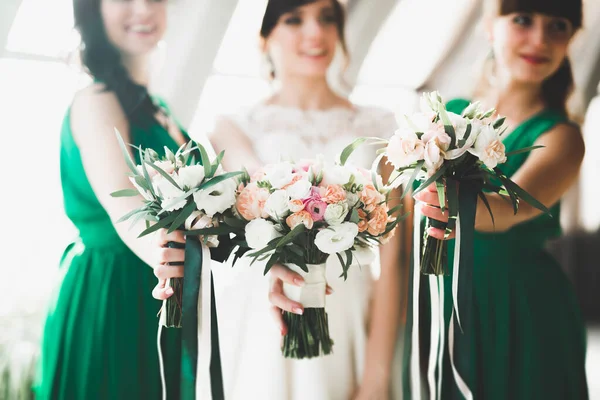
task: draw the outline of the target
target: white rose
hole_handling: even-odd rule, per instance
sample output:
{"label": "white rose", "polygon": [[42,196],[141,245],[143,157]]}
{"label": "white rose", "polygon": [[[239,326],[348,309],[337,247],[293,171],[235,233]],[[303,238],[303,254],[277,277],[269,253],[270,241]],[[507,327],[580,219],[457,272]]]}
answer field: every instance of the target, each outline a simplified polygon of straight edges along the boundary
{"label": "white rose", "polygon": [[197,187],[201,184],[205,177],[205,171],[203,166],[199,165],[193,165],[191,166],[186,166],[179,169],[177,173],[178,177],[177,181],[181,187],[185,190],[189,190]]}
{"label": "white rose", "polygon": [[330,254],[341,253],[353,247],[355,238],[358,234],[358,227],[356,224],[349,222],[344,222],[344,223],[321,230],[315,237],[315,244],[324,254]]}
{"label": "white rose", "polygon": [[275,224],[267,220],[258,218],[251,221],[246,225],[245,230],[246,241],[247,241],[249,247],[257,250],[262,249],[267,246],[270,241],[282,235],[275,229]]}
{"label": "white rose", "polygon": [[329,204],[327,207],[324,216],[325,221],[330,225],[339,225],[343,222],[347,215],[349,210],[348,204],[345,202],[339,202],[341,203]]}
{"label": "white rose", "polygon": [[341,185],[341,186],[345,185],[350,181],[352,174],[352,170],[345,166],[337,165],[331,165],[325,167],[323,171],[323,178],[322,185]]}
{"label": "white rose", "polygon": [[284,218],[289,212],[289,205],[290,197],[285,190],[278,190],[273,192],[266,201],[264,210],[268,214],[275,220],[280,220]]}
{"label": "white rose", "polygon": [[389,161],[393,164],[395,168],[401,168],[406,167],[418,161],[423,159],[425,145],[417,136],[415,132],[407,129],[399,129],[391,138],[386,149],[386,155]]}
{"label": "white rose", "polygon": [[287,195],[293,200],[305,199],[309,195],[312,185],[308,180],[303,179],[298,181],[291,185],[286,189]]}
{"label": "white rose", "polygon": [[153,186],[155,191],[161,199],[161,207],[167,211],[174,211],[183,208],[187,202],[187,198],[185,198],[185,192],[179,189],[161,175],[156,175],[153,179]]}
{"label": "white rose", "polygon": [[505,147],[497,131],[490,125],[486,125],[481,130],[475,142],[474,148],[469,149],[470,153],[478,157],[488,168],[493,169],[499,164],[506,162]]}
{"label": "white rose", "polygon": [[292,181],[293,177],[293,164],[286,162],[282,162],[280,163],[271,165],[266,168],[265,180],[269,182],[274,189],[279,189],[287,185]]}
{"label": "white rose", "polygon": [[194,193],[193,196],[198,210],[204,211],[211,218],[218,213],[222,213],[233,206],[236,201],[236,183],[232,179],[228,179],[206,189],[200,190]]}
{"label": "white rose", "polygon": [[431,141],[426,144],[425,149],[425,153],[424,158],[427,171],[430,176],[434,174],[441,166],[444,160],[441,149],[440,149],[435,141]]}

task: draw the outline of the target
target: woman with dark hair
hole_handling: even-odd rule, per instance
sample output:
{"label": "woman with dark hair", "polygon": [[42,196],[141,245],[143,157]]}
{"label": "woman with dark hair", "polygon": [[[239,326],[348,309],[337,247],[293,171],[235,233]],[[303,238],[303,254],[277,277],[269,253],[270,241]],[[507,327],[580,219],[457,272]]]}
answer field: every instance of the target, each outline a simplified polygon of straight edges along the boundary
{"label": "woman with dark hair", "polygon": [[[270,289],[269,278],[263,276],[263,268],[244,259],[224,272],[215,271],[215,276],[225,397],[229,399],[297,400],[301,399],[328,400],[359,398],[384,398],[387,394],[399,322],[400,296],[399,243],[393,239],[381,253],[380,278],[374,280],[368,258],[351,268],[347,282],[340,278],[339,264],[328,267],[328,283],[335,292],[328,298],[326,306],[334,349],[333,355],[306,360],[285,359],[281,354],[280,343],[287,329],[281,318],[281,309],[302,313],[302,305],[286,301],[280,290],[281,278],[300,284],[303,278],[281,266],[274,267],[270,274],[273,284]],[[216,151],[227,150],[223,165],[230,171],[245,166],[251,170],[279,160],[281,156],[296,159],[313,158],[321,153],[332,162],[343,147],[359,136],[390,136],[396,128],[395,115],[382,109],[355,105],[336,93],[327,82],[327,74],[337,51],[346,53],[344,35],[345,12],[338,0],[270,0],[267,5],[260,32],[262,49],[269,64],[271,78],[275,80],[277,89],[272,96],[248,109],[219,119],[210,139]],[[362,154],[359,150],[351,161],[368,169],[373,161],[368,150]]]}
{"label": "woman with dark hair", "polygon": [[[139,207],[142,198],[112,198],[110,193],[131,185],[127,177],[128,170],[115,135],[115,127],[127,142],[163,153],[166,146],[173,151],[189,140],[187,134],[174,122],[166,105],[148,93],[148,57],[163,37],[166,27],[167,0],[74,0],[75,24],[82,38],[81,59],[85,68],[95,82],[77,93],[65,117],[61,134],[61,179],[66,213],[79,231],[79,237],[66,249],[61,262],[64,278],[45,325],[36,399],[161,399],[161,388],[156,336],[160,303],[149,295],[155,283],[151,267],[159,264],[163,255],[153,238],[136,239],[144,227],[143,223],[131,228],[126,224],[116,224],[118,219],[132,209]],[[174,399],[179,397],[180,338],[178,330],[166,330],[162,337],[167,375],[167,395]],[[183,259],[183,250],[167,249],[177,258]]]}
{"label": "woman with dark hair", "polygon": [[[506,116],[509,129],[503,140],[507,152],[531,146],[540,146],[544,148],[511,156],[500,168],[507,176],[551,209],[552,217],[521,201],[518,213],[514,215],[511,204],[496,194],[486,194],[494,216],[493,222],[482,201],[477,207],[474,246],[472,328],[462,333],[455,328],[457,341],[468,336],[464,351],[450,356],[446,345],[441,398],[510,399],[588,399],[585,371],[586,338],[584,324],[574,292],[560,266],[544,249],[547,241],[560,235],[560,199],[577,178],[584,153],[584,143],[579,127],[568,119],[567,102],[574,85],[567,51],[574,35],[582,25],[582,0],[487,0],[485,21],[493,56],[489,59],[487,71],[474,98],[487,107],[495,107],[499,115]],[[423,213],[428,217],[448,221],[441,212],[434,187],[415,196]],[[445,290],[444,311],[447,331],[452,309],[452,292]],[[470,101],[457,99],[449,102],[448,109],[460,114]],[[407,375],[404,386],[413,393],[419,389]],[[441,239],[445,233],[433,228],[429,233]],[[451,267],[454,244],[451,240],[448,252]],[[411,349],[407,340],[406,353],[417,352],[421,349]],[[450,275],[445,282],[445,288],[452,288]],[[430,333],[421,326],[421,332]]]}

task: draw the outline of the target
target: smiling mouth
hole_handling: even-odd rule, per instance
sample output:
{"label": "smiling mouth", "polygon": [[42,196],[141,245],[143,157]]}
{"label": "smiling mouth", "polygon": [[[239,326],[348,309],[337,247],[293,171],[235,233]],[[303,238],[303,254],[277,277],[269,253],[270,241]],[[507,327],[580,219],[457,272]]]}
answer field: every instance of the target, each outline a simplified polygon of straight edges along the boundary
{"label": "smiling mouth", "polygon": [[140,24],[135,24],[137,25],[132,25],[127,28],[127,31],[130,32],[138,34],[148,35],[153,33],[156,31],[156,27],[152,25]]}
{"label": "smiling mouth", "polygon": [[327,51],[324,49],[310,49],[312,50],[307,50],[302,52],[301,54],[304,56],[316,58],[323,57],[327,55]]}
{"label": "smiling mouth", "polygon": [[545,64],[550,62],[550,59],[546,57],[537,56],[531,55],[521,55],[521,58],[530,64],[536,65],[540,65]]}

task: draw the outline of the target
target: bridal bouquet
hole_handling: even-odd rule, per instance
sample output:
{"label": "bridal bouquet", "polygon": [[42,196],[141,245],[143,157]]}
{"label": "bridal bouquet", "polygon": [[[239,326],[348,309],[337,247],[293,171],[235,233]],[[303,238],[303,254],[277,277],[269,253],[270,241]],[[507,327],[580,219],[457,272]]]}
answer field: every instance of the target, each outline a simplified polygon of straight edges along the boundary
{"label": "bridal bouquet", "polygon": [[242,241],[236,255],[236,259],[245,253],[255,261],[265,261],[265,275],[275,263],[281,263],[303,276],[306,284],[302,287],[283,284],[286,296],[301,303],[305,308],[303,316],[284,311],[284,319],[289,329],[282,346],[282,352],[285,357],[300,359],[330,354],[334,342],[330,339],[327,317],[325,310],[326,268],[340,268],[341,276],[346,278],[357,252],[380,244],[392,236],[397,222],[387,204],[389,190],[383,186],[381,177],[366,170],[339,163],[329,165],[320,158],[297,163],[283,162],[266,166],[251,177],[247,175],[240,182],[234,211],[243,225]]}
{"label": "bridal bouquet", "polygon": [[[494,109],[483,111],[478,103],[472,103],[459,115],[446,110],[444,102],[437,92],[424,94],[420,113],[406,116],[399,129],[388,142],[383,154],[394,167],[396,172],[390,178],[392,186],[405,185],[405,194],[412,187],[415,180],[422,182],[414,192],[419,192],[432,184],[436,185],[442,212],[448,212],[449,219],[447,224],[434,220],[427,220],[427,226],[445,229],[448,235],[456,226],[460,215],[463,221],[463,229],[473,230],[478,196],[486,206],[493,220],[492,212],[483,191],[499,193],[510,200],[516,214],[520,199],[545,212],[550,211],[506,176],[498,166],[506,161],[510,155],[533,150],[536,146],[507,153],[501,139],[506,130],[504,118],[496,118]],[[446,242],[429,236],[425,230],[420,262],[421,272],[425,274],[444,275],[447,271],[447,257]]]}
{"label": "bridal bouquet", "polygon": [[[173,231],[180,229],[202,234],[200,238],[203,244],[210,248],[219,247],[219,236],[234,230],[226,224],[227,213],[236,202],[236,183],[232,178],[243,173],[239,172],[223,173],[220,166],[224,153],[220,154],[215,160],[210,160],[208,154],[202,145],[190,141],[174,153],[165,147],[165,154],[162,158],[154,149],[136,148],[139,154],[140,165],[136,165],[130,155],[118,131],[117,136],[130,171],[129,178],[135,189],[125,189],[112,193],[114,197],[137,196],[141,195],[144,200],[143,204],[122,217],[118,222],[130,220],[133,225],[142,220],[146,220],[146,228],[138,237],[142,237],[163,228]],[[182,327],[182,313],[183,278],[175,278],[166,283],[174,289],[174,294],[164,302],[161,310],[162,324],[167,327]],[[179,244],[170,243],[173,247]]]}

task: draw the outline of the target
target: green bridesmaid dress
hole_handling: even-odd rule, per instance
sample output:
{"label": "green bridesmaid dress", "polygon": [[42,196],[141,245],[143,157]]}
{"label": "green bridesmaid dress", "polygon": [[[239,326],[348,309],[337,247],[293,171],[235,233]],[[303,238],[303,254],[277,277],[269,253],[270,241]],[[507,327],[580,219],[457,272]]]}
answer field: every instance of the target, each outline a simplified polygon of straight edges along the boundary
{"label": "green bridesmaid dress", "polygon": [[[98,399],[125,400],[141,399],[145,400],[162,399],[157,346],[158,313],[161,303],[153,298],[151,292],[157,281],[151,268],[134,254],[119,238],[108,215],[97,199],[86,176],[80,154],[70,129],[70,116],[68,111],[61,131],[61,178],[66,214],[79,230],[79,237],[66,250],[61,261],[61,269],[65,272],[62,284],[51,306],[44,331],[38,380],[35,389],[37,399],[90,400]],[[180,330],[163,329],[162,342],[169,399],[179,399],[181,348]],[[133,123],[130,128],[131,142],[135,145],[153,149],[163,156],[165,146],[174,151],[179,147],[163,126],[153,121],[141,127]],[[168,112],[166,105],[157,99],[161,107]],[[134,152],[137,163],[138,154]]]}
{"label": "green bridesmaid dress", "polygon": [[[582,400],[588,398],[585,370],[586,338],[585,327],[572,286],[560,266],[544,249],[548,241],[560,235],[560,204],[551,208],[552,216],[542,215],[516,226],[505,232],[493,233],[475,232],[474,251],[472,326],[469,360],[472,366],[466,381],[472,383],[470,389],[475,399],[498,400]],[[545,110],[522,123],[504,139],[507,152],[532,146],[540,136],[560,123],[568,123],[567,117],[551,110]],[[429,287],[427,279],[421,279],[420,310],[421,363],[423,372],[428,355],[429,323]],[[442,399],[463,399],[454,380],[448,354],[448,341],[446,340],[443,367]],[[444,277],[444,313],[446,325],[446,339],[452,310],[452,275]],[[526,161],[528,152],[510,156],[500,168],[510,178]],[[411,352],[410,335],[406,334],[405,380],[405,398],[411,398],[408,359]],[[456,99],[448,103],[447,110],[460,114],[470,102],[466,100]],[[453,269],[454,240],[448,242],[448,266]],[[411,327],[413,317],[409,315],[407,323]]]}

